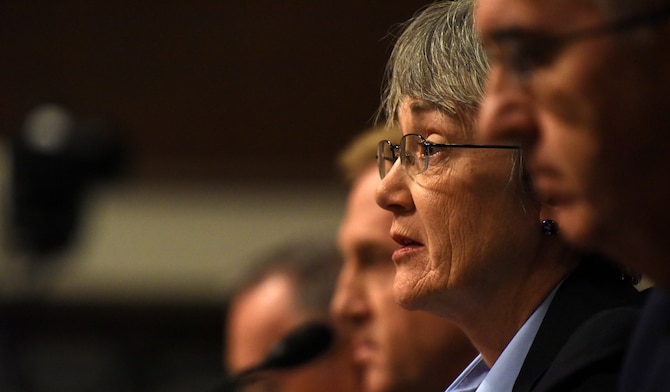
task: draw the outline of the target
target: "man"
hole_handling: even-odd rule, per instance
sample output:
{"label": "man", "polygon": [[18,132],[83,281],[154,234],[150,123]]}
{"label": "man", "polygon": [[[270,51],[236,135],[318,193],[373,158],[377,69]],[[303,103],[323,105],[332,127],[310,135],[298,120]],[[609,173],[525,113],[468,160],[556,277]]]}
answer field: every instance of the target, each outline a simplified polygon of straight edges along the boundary
{"label": "man", "polygon": [[[252,265],[233,290],[227,318],[225,359],[228,372],[234,376],[257,365],[267,357],[274,346],[292,332],[307,323],[316,321],[329,324],[329,306],[337,274],[339,256],[335,249],[322,247],[305,242],[287,244],[285,248],[274,250],[269,255]],[[263,371],[251,378],[246,385],[250,391],[303,392],[323,391],[338,392],[358,392],[349,346],[337,336],[334,345],[330,350],[303,365],[280,370]]]}
{"label": "man", "polygon": [[343,258],[343,262],[332,305],[335,318],[348,325],[353,336],[354,358],[361,369],[363,386],[366,392],[440,391],[445,389],[477,353],[463,333],[450,322],[422,312],[411,312],[400,307],[394,300],[393,289],[395,268],[390,255],[399,247],[389,236],[392,214],[382,209],[376,204],[374,196],[376,187],[380,179],[375,160],[377,142],[382,139],[398,138],[398,132],[390,132],[384,128],[370,130],[355,140],[341,155],[340,165],[351,186],[344,217],[339,230],[338,241]]}
{"label": "man", "polygon": [[657,286],[645,310],[626,362],[621,389],[627,391],[653,391],[670,390],[670,262],[667,257],[670,228],[666,223],[670,217],[668,201],[670,162],[670,140],[667,129],[670,119],[670,0],[610,0],[594,1],[572,0],[478,0],[475,18],[481,37],[490,56],[490,72],[486,95],[480,115],[480,131],[485,139],[519,143],[523,148],[536,189],[546,202],[554,206],[561,222],[562,234],[577,245],[603,251],[631,268],[648,276]]}

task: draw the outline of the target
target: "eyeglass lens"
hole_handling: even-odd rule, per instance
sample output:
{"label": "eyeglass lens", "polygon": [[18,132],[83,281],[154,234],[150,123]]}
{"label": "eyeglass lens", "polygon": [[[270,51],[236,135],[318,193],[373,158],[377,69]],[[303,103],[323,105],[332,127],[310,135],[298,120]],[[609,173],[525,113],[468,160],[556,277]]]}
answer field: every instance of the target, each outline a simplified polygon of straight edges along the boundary
{"label": "eyeglass lens", "polygon": [[397,158],[400,158],[401,164],[411,177],[424,171],[428,164],[428,156],[426,152],[427,147],[421,136],[412,134],[403,136],[398,147],[388,140],[380,141],[378,145],[377,159],[380,176],[383,179],[391,169]]}
{"label": "eyeglass lens", "polygon": [[412,177],[425,171],[428,164],[428,158],[427,149],[429,148],[421,136],[412,134],[408,134],[401,139],[400,148],[400,156],[402,164],[409,175]]}

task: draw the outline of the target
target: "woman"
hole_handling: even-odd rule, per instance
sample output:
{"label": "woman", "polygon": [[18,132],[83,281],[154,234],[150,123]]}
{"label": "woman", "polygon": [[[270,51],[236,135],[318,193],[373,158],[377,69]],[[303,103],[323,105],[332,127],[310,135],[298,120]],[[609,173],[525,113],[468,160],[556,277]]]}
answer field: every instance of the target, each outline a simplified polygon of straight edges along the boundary
{"label": "woman", "polygon": [[402,246],[392,256],[397,269],[394,285],[396,299],[406,308],[427,310],[450,319],[460,326],[481,353],[447,391],[614,390],[621,357],[637,313],[632,307],[640,304],[640,294],[620,272],[606,261],[582,255],[566,245],[557,234],[559,222],[554,222],[551,208],[537,202],[525,183],[520,162],[520,151],[512,145],[473,145],[474,119],[481,100],[487,64],[473,31],[472,20],[472,0],[434,3],[412,19],[397,41],[390,59],[387,86],[382,108],[391,123],[397,123],[404,136],[399,146],[386,141],[380,142],[378,161],[382,180],[377,191],[377,203],[394,214],[391,236]]}

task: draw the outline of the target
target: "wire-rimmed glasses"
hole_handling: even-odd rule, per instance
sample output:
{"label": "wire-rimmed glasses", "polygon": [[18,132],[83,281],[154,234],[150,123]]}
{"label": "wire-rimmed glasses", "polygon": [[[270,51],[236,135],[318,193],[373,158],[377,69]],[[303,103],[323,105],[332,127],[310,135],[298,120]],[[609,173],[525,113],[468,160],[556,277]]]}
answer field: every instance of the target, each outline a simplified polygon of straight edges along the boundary
{"label": "wire-rimmed glasses", "polygon": [[408,134],[401,137],[400,144],[396,145],[388,140],[383,140],[378,143],[377,154],[377,161],[380,177],[383,179],[390,170],[397,159],[400,158],[401,165],[411,178],[427,170],[431,157],[440,150],[455,148],[488,149],[509,149],[518,150],[520,146],[508,145],[474,144],[440,144],[429,142],[422,136],[418,134]]}

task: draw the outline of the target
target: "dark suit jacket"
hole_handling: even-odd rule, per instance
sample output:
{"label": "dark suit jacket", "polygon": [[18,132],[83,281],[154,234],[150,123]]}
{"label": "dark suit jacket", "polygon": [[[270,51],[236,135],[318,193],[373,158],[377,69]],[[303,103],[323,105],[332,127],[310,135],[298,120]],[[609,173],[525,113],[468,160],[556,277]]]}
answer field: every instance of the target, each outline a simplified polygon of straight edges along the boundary
{"label": "dark suit jacket", "polygon": [[591,257],[585,260],[565,279],[551,303],[515,382],[513,392],[561,391],[615,391],[623,357],[644,298],[620,272],[606,261]]}
{"label": "dark suit jacket", "polygon": [[651,295],[632,339],[629,353],[626,358],[622,373],[620,389],[623,392],[657,392],[670,391],[670,293],[660,289],[653,289],[654,291]]}

